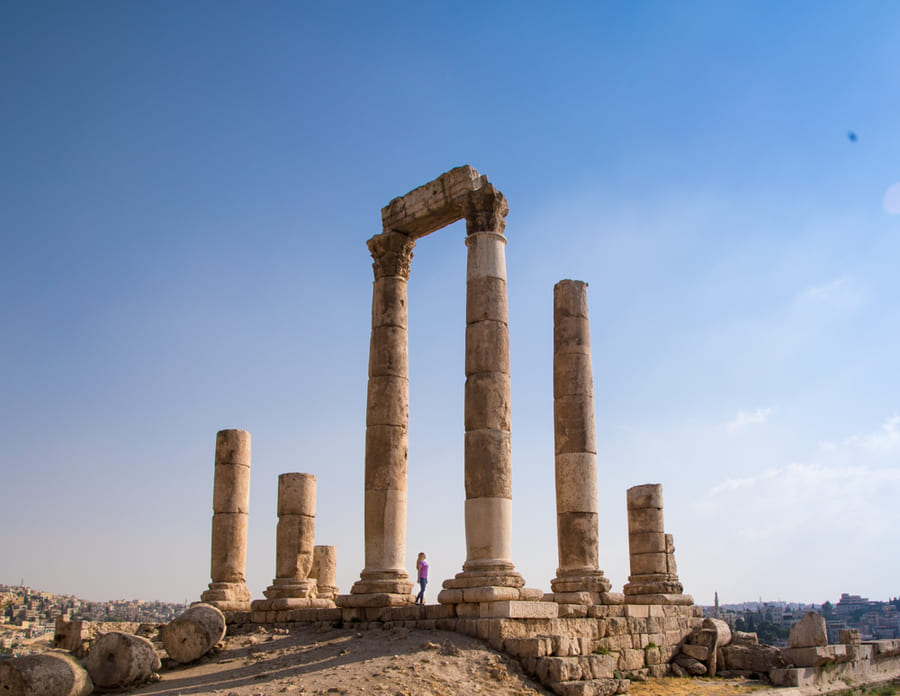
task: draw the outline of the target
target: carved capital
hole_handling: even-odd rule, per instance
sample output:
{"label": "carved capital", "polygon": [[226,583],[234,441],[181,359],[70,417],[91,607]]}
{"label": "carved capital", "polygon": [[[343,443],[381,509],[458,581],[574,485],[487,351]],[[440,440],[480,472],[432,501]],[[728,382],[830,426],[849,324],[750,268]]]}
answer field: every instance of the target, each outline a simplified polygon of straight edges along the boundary
{"label": "carved capital", "polygon": [[367,245],[374,260],[373,267],[375,278],[392,277],[398,276],[408,280],[415,241],[412,237],[402,233],[392,232],[385,232],[369,239]]}
{"label": "carved capital", "polygon": [[505,228],[505,218],[509,211],[509,207],[504,195],[491,184],[487,184],[480,189],[469,194],[467,202],[466,220],[467,234],[473,234],[479,232],[495,232],[503,235]]}

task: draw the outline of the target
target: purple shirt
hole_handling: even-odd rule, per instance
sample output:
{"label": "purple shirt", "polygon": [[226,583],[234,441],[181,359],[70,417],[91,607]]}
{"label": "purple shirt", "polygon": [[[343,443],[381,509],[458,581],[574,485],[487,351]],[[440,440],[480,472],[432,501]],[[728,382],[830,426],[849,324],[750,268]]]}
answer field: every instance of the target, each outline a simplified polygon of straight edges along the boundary
{"label": "purple shirt", "polygon": [[426,561],[422,560],[417,564],[418,578],[427,580],[428,576],[428,565]]}

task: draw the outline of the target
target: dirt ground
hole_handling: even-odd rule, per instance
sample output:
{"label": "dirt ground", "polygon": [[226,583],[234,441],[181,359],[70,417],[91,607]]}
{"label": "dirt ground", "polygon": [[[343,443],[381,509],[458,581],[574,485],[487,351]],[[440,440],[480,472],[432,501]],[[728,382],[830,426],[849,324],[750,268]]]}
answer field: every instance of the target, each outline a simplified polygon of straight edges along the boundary
{"label": "dirt ground", "polygon": [[[129,691],[141,696],[271,696],[302,694],[310,696],[332,694],[402,696],[454,696],[476,694],[503,696],[547,696],[552,693],[525,675],[517,661],[495,651],[479,641],[457,633],[398,628],[381,631],[355,631],[351,629],[279,629],[256,627],[251,633],[227,636],[222,649],[194,664],[183,666],[167,660],[163,665],[162,680]],[[733,696],[764,688],[752,682],[696,679],[664,679],[632,683],[631,692],[634,696]]]}
{"label": "dirt ground", "polygon": [[213,695],[222,696],[272,696],[284,694],[324,695],[331,694],[406,696],[455,696],[459,694],[495,694],[499,696],[526,696],[551,694],[523,674],[518,662],[492,650],[480,641],[452,632],[420,631],[399,628],[385,631],[356,631],[344,629],[312,630],[264,629],[260,627],[253,633],[226,637],[223,649],[197,663],[182,666],[167,660],[163,665],[161,681],[134,689],[130,693],[145,696]]}

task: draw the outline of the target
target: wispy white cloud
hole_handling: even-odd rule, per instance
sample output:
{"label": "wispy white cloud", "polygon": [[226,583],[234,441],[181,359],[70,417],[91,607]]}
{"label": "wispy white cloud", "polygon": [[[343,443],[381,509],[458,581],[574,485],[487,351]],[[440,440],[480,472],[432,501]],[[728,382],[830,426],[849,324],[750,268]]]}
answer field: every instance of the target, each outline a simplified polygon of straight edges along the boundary
{"label": "wispy white cloud", "polygon": [[709,495],[715,496],[724,493],[752,487],[763,481],[775,478],[782,472],[778,468],[773,468],[767,470],[756,476],[741,478],[729,479],[717,485],[710,490]]}
{"label": "wispy white cloud", "polygon": [[883,204],[885,211],[889,214],[900,214],[900,182],[897,182],[889,187],[884,194]]}
{"label": "wispy white cloud", "polygon": [[758,408],[754,411],[749,411],[739,410],[735,418],[725,425],[727,432],[735,432],[742,429],[748,425],[765,423],[774,409],[770,408]]}
{"label": "wispy white cloud", "polygon": [[875,431],[848,437],[844,442],[847,446],[860,448],[872,452],[887,452],[892,451],[900,447],[900,414],[894,414],[885,420],[883,424]]}
{"label": "wispy white cloud", "polygon": [[805,289],[798,294],[798,300],[815,301],[826,301],[833,300],[848,288],[848,280],[847,276],[841,276],[829,282],[819,285],[810,287]]}

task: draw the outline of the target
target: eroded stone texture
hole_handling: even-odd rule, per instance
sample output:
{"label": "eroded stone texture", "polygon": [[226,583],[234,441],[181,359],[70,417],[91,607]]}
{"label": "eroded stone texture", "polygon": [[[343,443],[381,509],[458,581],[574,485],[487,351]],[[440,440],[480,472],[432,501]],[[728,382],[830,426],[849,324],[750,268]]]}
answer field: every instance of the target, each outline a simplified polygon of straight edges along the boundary
{"label": "eroded stone texture", "polygon": [[315,517],[316,503],[316,476],[308,473],[286,473],[280,475],[278,481],[278,521],[276,535],[276,577],[264,593],[266,600],[255,600],[250,607],[253,612],[274,609],[273,600],[279,600],[278,608],[301,608],[319,604],[311,601],[318,597],[315,577],[310,577],[314,559]]}
{"label": "eroded stone texture", "polygon": [[0,661],[0,692],[7,696],[88,696],[95,690],[89,674],[73,656],[60,650],[45,653],[28,655]]}
{"label": "eroded stone texture", "polygon": [[152,643],[146,638],[122,632],[111,632],[103,635],[94,642],[87,659],[86,668],[95,686],[105,689],[121,688],[142,683],[150,679],[152,675],[160,669],[161,663]]}
{"label": "eroded stone texture", "polygon": [[368,388],[367,395],[365,462],[365,566],[349,594],[340,598],[342,606],[402,605],[410,603],[412,584],[404,567],[405,560],[409,393],[407,287],[415,239],[407,234],[387,228],[367,242],[372,256],[374,276]]}
{"label": "eroded stone texture", "polygon": [[226,619],[222,612],[212,605],[201,603],[192,606],[160,630],[160,637],[167,653],[174,660],[182,664],[193,662],[209,652],[224,638],[226,631]]}
{"label": "eroded stone texture", "polygon": [[511,481],[509,347],[504,228],[508,207],[505,197],[471,166],[454,169],[392,201],[382,211],[383,232],[369,240],[375,277],[373,295],[367,411],[365,491],[365,567],[348,595],[338,596],[337,603],[343,607],[395,606],[411,603],[411,586],[405,568],[408,436],[408,387],[407,283],[416,240],[458,220],[466,219],[468,247],[465,370],[465,465],[467,558],[461,574],[444,584],[447,589],[490,587],[521,588],[524,583],[511,560]]}
{"label": "eroded stone texture", "polygon": [[313,556],[313,567],[310,573],[310,577],[315,579],[317,584],[317,596],[322,599],[335,599],[338,593],[338,588],[336,584],[336,576],[337,554],[335,546],[323,545],[315,545]]}
{"label": "eroded stone texture", "polygon": [[201,594],[202,601],[213,605],[224,611],[244,611],[250,609],[250,594],[245,581],[246,551],[249,502],[251,436],[248,431],[232,429],[218,431],[216,441],[212,531],[211,570],[211,582],[208,589]]}
{"label": "eroded stone texture", "polygon": [[662,486],[658,484],[646,484],[630,488],[627,492],[627,507],[631,574],[624,590],[626,602],[642,604],[693,604],[692,596],[683,594],[683,586],[678,579],[674,557],[674,544],[672,536],[664,532]]}
{"label": "eroded stone texture", "polygon": [[791,648],[802,648],[809,647],[824,646],[828,644],[827,637],[826,622],[823,616],[816,612],[810,611],[805,614],[800,620],[791,627],[789,639]]}
{"label": "eroded stone texture", "polygon": [[579,603],[602,604],[611,586],[598,564],[598,490],[592,372],[590,352],[586,283],[573,280],[562,280],[554,288],[554,400],[556,497],[559,565],[556,578],[550,582],[556,602],[571,604],[573,596],[579,598]]}

